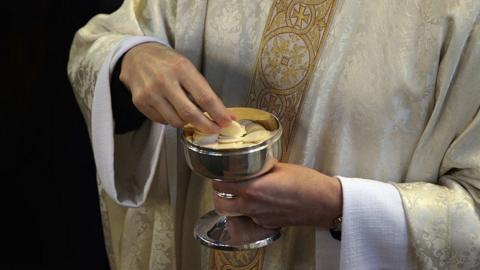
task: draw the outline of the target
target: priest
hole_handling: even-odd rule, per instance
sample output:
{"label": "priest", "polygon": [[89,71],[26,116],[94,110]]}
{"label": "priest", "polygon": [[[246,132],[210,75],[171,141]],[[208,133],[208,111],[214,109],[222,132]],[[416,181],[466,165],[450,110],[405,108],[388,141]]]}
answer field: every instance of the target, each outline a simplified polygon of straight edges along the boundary
{"label": "priest", "polygon": [[[97,15],[76,34],[71,50],[68,73],[90,132],[98,174],[105,239],[112,269],[477,269],[480,265],[480,90],[480,1],[423,0],[412,1],[278,0],[229,1],[161,0],[125,0],[120,9],[109,15]],[[239,106],[256,107],[276,114],[283,127],[284,156],[268,174],[244,183],[214,184],[191,172],[185,164],[177,128],[189,122],[205,133],[214,133],[234,119],[225,108]],[[194,221],[214,207],[220,212],[245,214],[264,227],[282,227],[282,237],[267,248],[252,251],[224,252],[204,248],[192,238]],[[213,196],[212,189],[237,195],[233,201]],[[208,112],[213,120],[206,118],[201,112]]]}

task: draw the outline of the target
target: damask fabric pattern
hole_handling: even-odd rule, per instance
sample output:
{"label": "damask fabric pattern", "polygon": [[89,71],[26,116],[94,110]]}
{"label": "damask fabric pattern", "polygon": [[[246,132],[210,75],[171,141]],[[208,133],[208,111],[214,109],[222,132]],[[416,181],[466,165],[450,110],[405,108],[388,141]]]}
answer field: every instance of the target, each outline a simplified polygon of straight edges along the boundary
{"label": "damask fabric pattern", "polygon": [[248,105],[274,113],[279,119],[284,130],[282,141],[284,160],[287,160],[288,145],[303,98],[303,93],[308,89],[311,78],[318,60],[321,54],[321,49],[327,36],[328,26],[333,16],[335,4],[335,0],[302,1],[283,0],[274,1],[269,13],[259,50],[252,86],[250,91]]}
{"label": "damask fabric pattern", "polygon": [[217,250],[211,250],[211,256],[209,262],[209,269],[214,270],[223,270],[227,269],[244,270],[263,270],[263,263],[265,248],[255,250],[238,251],[232,252],[225,252]]}
{"label": "damask fabric pattern", "polygon": [[[71,82],[91,136],[92,132],[92,104],[94,97],[94,91],[100,69],[106,58],[119,43],[133,36],[154,36],[173,43],[174,29],[174,9],[164,7],[174,7],[167,1],[125,1],[120,9],[110,15],[97,15],[83,28],[77,33],[76,38],[79,42],[73,42],[68,67],[69,78]],[[107,194],[102,184],[102,180],[98,178],[100,203],[105,241],[111,269],[175,269],[174,233],[172,220],[173,215],[169,205],[166,201],[168,189],[163,181],[159,181],[149,193],[154,194],[157,189],[159,193],[157,200],[147,200],[143,207],[135,209],[124,208],[114,201],[111,194]],[[131,155],[124,155],[123,158],[130,156],[131,160],[116,163],[121,164],[124,169],[133,171],[142,164],[137,160],[139,145],[134,146],[130,144],[132,137],[142,137],[147,134],[148,124],[135,133],[117,137],[116,146],[138,148],[134,151],[128,150]],[[130,174],[124,175],[118,174],[120,183],[134,182]],[[128,189],[123,191],[118,190],[126,197],[130,197]],[[141,16],[137,17],[141,5],[144,9]],[[156,24],[151,24],[150,18],[155,17]],[[165,162],[158,165],[165,166]]]}
{"label": "damask fabric pattern", "polygon": [[[439,119],[428,123],[424,134],[419,143],[418,150],[443,149],[437,158],[441,158],[438,173],[429,184],[420,182],[395,185],[399,190],[403,200],[415,255],[419,264],[419,268],[426,269],[480,269],[480,109],[480,80],[477,69],[480,65],[480,14],[478,10],[480,3],[477,1],[466,6],[470,8],[462,18],[463,25],[467,30],[467,35],[451,39],[440,63],[439,72],[450,74],[447,80],[440,77],[437,81],[437,101],[432,110],[431,119]],[[432,151],[429,156],[414,155],[412,159],[412,170],[417,166],[428,166],[436,154]],[[453,34],[458,26],[451,25]],[[414,178],[409,176],[408,182],[414,182]],[[451,15],[459,11],[451,9]]]}
{"label": "damask fabric pattern", "polygon": [[[478,37],[479,1],[427,0],[385,1],[337,0],[328,35],[306,91],[290,137],[288,162],[304,165],[327,174],[375,179],[387,182],[424,182],[420,184],[399,184],[399,189],[402,194],[416,252],[422,267],[453,268],[475,269],[478,248],[477,237],[473,232],[477,231],[480,186],[479,155],[479,76],[475,72],[479,66]],[[69,75],[90,132],[92,102],[98,71],[109,53],[122,41],[132,36],[152,36],[168,41],[195,63],[228,107],[249,102],[249,94],[261,89],[250,85],[258,70],[256,61],[270,8],[276,1],[244,0],[175,1],[161,0],[127,0],[116,13],[96,17],[78,33],[73,44],[69,64]],[[128,209],[117,205],[99,184],[105,233],[112,269],[187,269],[208,268],[208,251],[198,246],[191,236],[192,227],[198,216],[211,209],[210,188],[203,180],[180,169],[175,180],[164,171],[167,162],[163,156],[152,189],[144,205]],[[313,269],[315,245],[311,228],[286,228],[287,232],[264,253],[263,269]],[[116,137],[116,145],[133,153],[140,150],[129,143],[142,144],[148,130],[146,126],[131,134]],[[127,186],[136,176],[117,174],[115,182],[122,197],[132,200],[147,194],[133,194]],[[450,209],[462,204],[467,206],[452,218]],[[462,252],[464,236],[468,236],[471,246],[467,252]],[[448,234],[443,228],[455,228],[463,234]],[[305,18],[309,11],[297,8],[293,10]],[[142,169],[142,165],[128,159],[131,167]],[[444,186],[434,191],[426,182]],[[177,145],[177,141],[166,139],[165,146]],[[274,69],[266,69],[268,76],[277,76]],[[175,187],[176,197],[170,195]],[[115,163],[122,162],[115,156]],[[456,205],[449,201],[462,202]]]}
{"label": "damask fabric pattern", "polygon": [[480,269],[480,216],[476,211],[478,204],[461,187],[453,185],[449,188],[426,183],[419,183],[397,185],[403,197],[411,232],[414,236],[413,243],[415,255],[418,259],[418,267],[422,269]]}
{"label": "damask fabric pattern", "polygon": [[[320,51],[327,34],[327,30],[334,8],[335,0],[301,1],[281,0],[272,2],[257,56],[255,74],[249,96],[248,106],[255,107],[268,111],[276,115],[281,123],[284,130],[282,146],[283,159],[287,161],[288,145],[296,117],[301,106],[304,91],[308,88],[310,80],[320,55]],[[210,268],[215,270],[230,269],[253,270],[262,270],[265,249],[254,251],[240,251],[234,252],[212,251],[210,262]]]}

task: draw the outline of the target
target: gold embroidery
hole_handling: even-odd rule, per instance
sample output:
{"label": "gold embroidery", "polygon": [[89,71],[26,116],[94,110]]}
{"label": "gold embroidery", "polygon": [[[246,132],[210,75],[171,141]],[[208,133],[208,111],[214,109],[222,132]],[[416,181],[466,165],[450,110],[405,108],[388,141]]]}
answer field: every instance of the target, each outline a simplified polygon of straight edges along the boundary
{"label": "gold embroidery", "polygon": [[[320,55],[320,51],[326,38],[327,29],[332,16],[336,0],[274,0],[268,16],[257,57],[255,71],[249,96],[248,106],[255,107],[274,113],[280,120],[284,129],[283,144],[284,161],[286,159],[288,146],[297,114],[300,109],[305,90],[308,88],[310,80]],[[230,252],[212,250],[210,258],[210,270],[228,270],[232,269],[247,270],[262,270],[265,247],[257,250]]]}
{"label": "gold embroidery", "polygon": [[230,252],[217,250],[212,250],[210,258],[210,265],[209,269],[214,270],[261,270],[262,268],[263,260],[265,249],[261,248],[262,249]]}
{"label": "gold embroidery", "polygon": [[331,20],[336,0],[275,0],[271,8],[261,42],[251,89],[249,96],[248,106],[255,107],[274,113],[280,120],[284,129],[283,145],[284,161],[287,157],[288,151],[288,144],[291,139],[295,121],[300,109],[305,91],[308,87],[326,37],[329,23]]}

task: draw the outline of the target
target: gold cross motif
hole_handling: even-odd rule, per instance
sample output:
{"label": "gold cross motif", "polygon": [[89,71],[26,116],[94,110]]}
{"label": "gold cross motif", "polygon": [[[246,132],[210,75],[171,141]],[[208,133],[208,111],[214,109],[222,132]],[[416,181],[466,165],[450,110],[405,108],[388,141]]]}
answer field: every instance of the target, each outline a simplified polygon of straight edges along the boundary
{"label": "gold cross motif", "polygon": [[[294,124],[302,103],[304,93],[309,87],[309,83],[318,60],[325,40],[327,36],[329,22],[333,16],[336,0],[277,0],[272,3],[261,41],[255,67],[255,72],[252,82],[247,106],[259,108],[276,114],[285,130],[282,139],[283,162],[288,160],[288,146],[294,130]],[[209,270],[262,270],[264,259],[266,253],[265,248],[254,250],[229,252],[218,250],[210,250]],[[308,24],[312,18],[318,21],[323,20],[327,22],[319,27],[311,27],[302,33],[298,33],[299,28],[302,29],[304,23]],[[292,84],[289,79],[282,83],[282,78],[289,78],[291,71],[302,76],[301,80]],[[266,70],[262,65],[262,59],[273,59]],[[277,80],[273,85],[267,80],[273,78]],[[294,53],[290,54],[285,53],[290,47]],[[272,76],[268,77],[269,74],[280,74],[280,77]],[[312,9],[308,8],[304,3],[312,4]],[[280,66],[287,66],[287,68],[277,68]],[[292,18],[296,19],[294,26]],[[274,48],[283,48],[278,51]]]}
{"label": "gold cross motif", "polygon": [[292,17],[295,17],[296,19],[295,26],[299,27],[300,29],[302,26],[303,22],[308,23],[310,16],[309,14],[305,14],[306,7],[304,5],[300,5],[299,8],[299,10],[294,10],[293,13]]}
{"label": "gold cross motif", "polygon": [[[297,116],[301,111],[304,94],[308,88],[325,41],[328,35],[328,29],[334,13],[336,0],[278,0],[273,2],[262,37],[254,75],[250,89],[248,106],[255,107],[272,112],[278,117],[283,127],[282,144],[282,160],[288,160],[289,152],[289,142],[293,139]],[[322,22],[314,25],[317,27],[310,27],[313,22]]]}

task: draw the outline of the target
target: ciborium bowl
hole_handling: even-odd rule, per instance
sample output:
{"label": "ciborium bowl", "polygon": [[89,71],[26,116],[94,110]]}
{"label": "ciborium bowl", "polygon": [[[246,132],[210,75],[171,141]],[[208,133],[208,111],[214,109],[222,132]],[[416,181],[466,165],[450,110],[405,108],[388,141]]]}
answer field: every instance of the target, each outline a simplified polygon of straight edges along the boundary
{"label": "ciborium bowl", "polygon": [[[282,133],[282,128],[278,119],[272,114],[258,109],[241,107],[227,109],[236,116],[237,121],[248,120],[258,123],[271,132],[271,136],[267,140],[252,146],[235,149],[212,149],[196,145],[187,139],[195,131],[192,126],[186,125],[183,130],[182,140],[186,161],[191,170],[200,175],[211,180],[233,182],[246,181],[266,173],[281,159],[282,151],[281,139]],[[226,250],[236,250],[253,249],[268,245],[280,237],[280,229],[266,229],[254,223],[248,216],[225,216],[212,211],[201,217],[194,228],[194,235],[202,244],[211,248]],[[235,194],[215,193],[225,199],[235,199]]]}
{"label": "ciborium bowl", "polygon": [[197,146],[184,138],[194,132],[187,126],[182,137],[183,141],[185,156],[188,166],[198,174],[207,178],[215,180],[228,181],[244,181],[259,176],[270,170],[273,166],[276,160],[279,160],[282,152],[281,143],[282,128],[278,120],[274,115],[258,109],[250,108],[229,108],[230,111],[235,114],[239,121],[245,119],[259,123],[272,132],[272,136],[267,140],[259,144],[248,147],[236,149],[220,149],[216,150]]}

